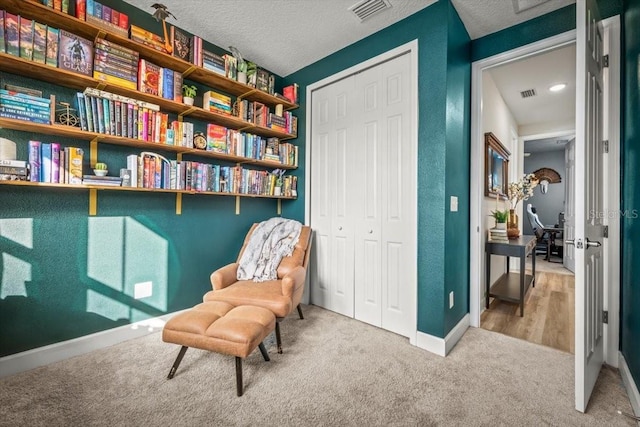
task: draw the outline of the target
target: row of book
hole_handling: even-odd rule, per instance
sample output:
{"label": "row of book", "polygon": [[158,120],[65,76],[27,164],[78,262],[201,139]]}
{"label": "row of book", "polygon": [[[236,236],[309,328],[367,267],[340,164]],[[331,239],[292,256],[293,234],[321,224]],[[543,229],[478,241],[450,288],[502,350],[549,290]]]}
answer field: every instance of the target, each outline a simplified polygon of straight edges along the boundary
{"label": "row of book", "polygon": [[[128,15],[113,8],[102,4],[94,0],[75,0],[74,14],[76,18],[89,22],[93,25],[99,27],[126,37],[129,23],[129,19]],[[70,5],[70,0],[41,0],[44,5],[67,14],[71,14]]]}
{"label": "row of book", "polygon": [[288,134],[297,135],[297,118],[291,112],[287,111],[281,112],[281,106],[276,107],[276,112],[272,112],[268,106],[260,102],[242,99],[237,102],[237,113],[238,117],[255,125],[273,129]]}
{"label": "row of book", "polygon": [[172,100],[176,102],[182,102],[183,98],[182,93],[183,78],[181,73],[168,68],[161,67],[144,59],[140,59],[138,65],[138,83],[137,90],[141,92],[159,96],[165,99]]}
{"label": "row of book", "polygon": [[282,142],[276,137],[267,138],[254,134],[241,132],[234,129],[228,129],[222,126],[214,124],[208,124],[206,136],[207,142],[206,150],[221,153],[227,154],[259,160],[264,160],[276,162],[286,165],[298,166],[297,147],[290,143]]}
{"label": "row of book", "polygon": [[265,195],[269,196],[280,195],[291,197],[297,196],[297,176],[285,176],[280,178],[275,174],[262,170],[247,169],[240,166],[223,166],[191,161],[183,161],[169,160],[159,154],[151,152],[143,152],[138,155],[131,155],[127,157],[127,167],[131,172],[131,186],[139,188],[186,190],[186,191]]}
{"label": "row of book", "polygon": [[35,123],[46,124],[50,124],[51,116],[51,99],[44,98],[6,89],[0,89],[0,117],[5,118],[23,120],[29,121]]}
{"label": "row of book", "polygon": [[59,143],[47,143],[31,140],[28,145],[29,181],[34,182],[76,184],[82,184],[83,172],[83,159],[84,153],[83,149],[75,147],[66,147],[62,148]]}

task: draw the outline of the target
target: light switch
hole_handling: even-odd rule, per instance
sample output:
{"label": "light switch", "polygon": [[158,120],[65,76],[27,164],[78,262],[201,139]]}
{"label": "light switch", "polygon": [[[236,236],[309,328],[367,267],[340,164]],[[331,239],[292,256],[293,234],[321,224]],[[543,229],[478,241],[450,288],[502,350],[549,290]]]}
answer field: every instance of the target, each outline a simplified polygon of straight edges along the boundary
{"label": "light switch", "polygon": [[450,211],[453,212],[457,212],[458,210],[458,200],[457,196],[451,196],[450,203]]}

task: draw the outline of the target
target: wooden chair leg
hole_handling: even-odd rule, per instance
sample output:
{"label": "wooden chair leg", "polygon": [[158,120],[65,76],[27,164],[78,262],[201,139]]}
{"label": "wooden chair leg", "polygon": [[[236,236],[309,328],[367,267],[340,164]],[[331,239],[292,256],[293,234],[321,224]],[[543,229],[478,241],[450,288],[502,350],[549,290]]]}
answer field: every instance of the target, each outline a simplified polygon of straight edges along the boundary
{"label": "wooden chair leg", "polygon": [[304,319],[304,317],[301,309],[301,305],[299,303],[297,306],[297,309],[299,316],[300,319]]}
{"label": "wooden chair leg", "polygon": [[275,328],[277,347],[277,352],[278,354],[282,354],[282,347],[280,331],[280,326],[278,321],[277,320],[275,324]]}
{"label": "wooden chair leg", "polygon": [[263,343],[261,342],[259,345],[259,349],[265,361],[270,361],[270,359],[267,351]]}
{"label": "wooden chair leg", "polygon": [[236,356],[235,358],[236,364],[236,375],[237,391],[237,395],[238,397],[242,396],[243,392],[242,366],[242,358]]}
{"label": "wooden chair leg", "polygon": [[171,380],[174,376],[188,348],[187,346],[182,346],[176,359],[173,365],[167,378]]}

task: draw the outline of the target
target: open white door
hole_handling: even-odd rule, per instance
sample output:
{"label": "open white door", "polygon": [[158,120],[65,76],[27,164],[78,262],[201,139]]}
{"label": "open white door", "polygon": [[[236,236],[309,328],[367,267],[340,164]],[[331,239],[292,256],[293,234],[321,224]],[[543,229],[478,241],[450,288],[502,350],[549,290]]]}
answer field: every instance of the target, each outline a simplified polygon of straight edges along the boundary
{"label": "open white door", "polygon": [[576,139],[575,150],[575,239],[566,242],[575,246],[575,300],[576,304],[575,323],[575,404],[578,411],[585,411],[604,359],[603,320],[603,256],[601,242],[603,235],[602,214],[603,210],[602,163],[603,83],[602,79],[603,57],[602,25],[595,0],[577,0],[577,13]]}

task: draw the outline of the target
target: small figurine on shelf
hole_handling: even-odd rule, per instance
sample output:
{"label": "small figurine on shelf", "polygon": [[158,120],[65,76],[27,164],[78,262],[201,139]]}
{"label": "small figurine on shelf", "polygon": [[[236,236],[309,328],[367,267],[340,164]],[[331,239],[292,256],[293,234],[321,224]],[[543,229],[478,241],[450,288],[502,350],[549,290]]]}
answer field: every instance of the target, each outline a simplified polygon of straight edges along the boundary
{"label": "small figurine on shelf", "polygon": [[184,84],[182,87],[183,97],[183,103],[187,105],[191,105],[191,107],[194,103],[194,99],[197,93],[197,87],[193,85],[188,85]]}
{"label": "small figurine on shelf", "polygon": [[108,171],[107,164],[102,162],[97,162],[94,166],[93,170],[95,175],[97,176],[101,176],[102,177],[107,175]]}
{"label": "small figurine on shelf", "polygon": [[167,6],[159,3],[155,3],[150,6],[156,9],[152,16],[159,22],[162,21],[164,36],[165,49],[170,55],[173,51],[172,46],[168,36],[165,19],[170,16],[177,20],[177,18],[172,13],[167,10]]}
{"label": "small figurine on shelf", "polygon": [[65,102],[60,102],[57,104],[63,108],[57,108],[56,111],[57,119],[59,123],[64,125],[77,127],[80,123],[79,118],[72,113],[76,109],[71,108],[69,103]]}

